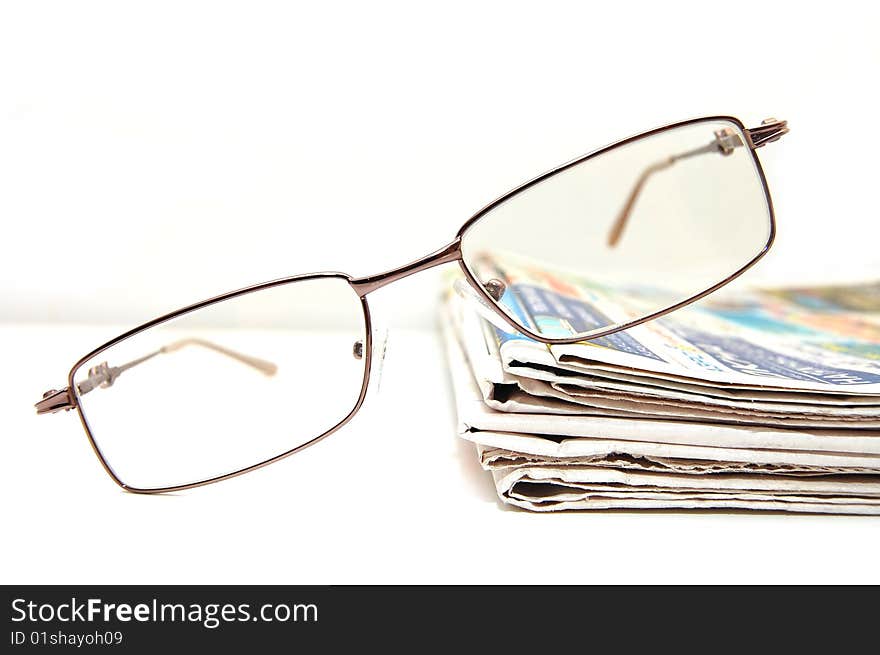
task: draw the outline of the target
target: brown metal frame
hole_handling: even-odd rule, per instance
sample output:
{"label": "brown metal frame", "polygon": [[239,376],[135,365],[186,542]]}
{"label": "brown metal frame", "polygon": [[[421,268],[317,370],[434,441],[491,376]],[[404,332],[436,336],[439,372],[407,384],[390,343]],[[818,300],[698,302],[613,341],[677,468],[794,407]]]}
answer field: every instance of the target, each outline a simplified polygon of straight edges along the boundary
{"label": "brown metal frame", "polygon": [[[366,296],[373,291],[409,276],[440,265],[457,261],[469,285],[486,300],[497,315],[513,329],[537,341],[548,344],[569,344],[608,335],[659,317],[698,300],[736,279],[763,257],[772,245],[776,234],[775,215],[765,175],[754,150],[779,138],[788,131],[785,122],[768,119],[760,127],[749,130],[736,118],[725,116],[714,116],[678,122],[627,138],[573,160],[528,181],[485,206],[462,225],[453,241],[444,247],[410,263],[378,274],[357,278],[338,272],[317,273],[293,276],[254,285],[219,295],[158,317],[116,337],[83,356],[69,369],[67,389],[48,391],[36,405],[37,413],[53,413],[58,411],[76,409],[91,446],[106,472],[123,489],[136,493],[158,493],[184,490],[220,481],[255,470],[296,453],[327,437],[349,422],[363,404],[369,385],[372,362],[372,322]],[[668,130],[698,123],[715,121],[727,121],[738,127],[744,135],[761,182],[768,208],[770,227],[769,238],[762,250],[750,261],[722,281],[683,301],[634,321],[570,338],[550,339],[517,324],[499,305],[469,269],[462,256],[462,242],[471,226],[493,209],[514,196],[549,177],[630,142]],[[74,376],[82,365],[107,349],[143,331],[204,307],[250,293],[297,282],[328,278],[342,279],[348,283],[360,299],[364,315],[366,335],[364,346],[364,375],[359,396],[353,408],[342,421],[313,439],[292,449],[259,463],[225,474],[194,483],[147,489],[129,486],[118,477],[102,454],[92,433],[78,397]]]}
{"label": "brown metal frame", "polygon": [[[775,240],[776,232],[775,214],[765,175],[755,150],[768,141],[762,140],[755,144],[749,131],[738,118],[727,116],[713,116],[688,120],[664,126],[624,139],[580,157],[547,172],[525,183],[492,202],[468,220],[459,231],[456,240],[459,246],[468,229],[487,213],[513,196],[558,173],[564,171],[616,148],[649,136],[669,130],[704,122],[728,121],[743,132],[750,146],[748,150],[756,167],[768,207],[770,229],[767,242],[754,258],[720,282],[685,300],[636,320],[583,334],[571,338],[551,339],[543,336],[515,323],[504,310],[500,308],[499,302],[486,291],[466,265],[463,258],[459,257],[459,264],[472,287],[495,308],[496,313],[519,332],[535,340],[552,345],[570,344],[602,337],[627,329],[657,318],[690,304],[714,292],[737,278],[759,261],[769,250]],[[758,130],[766,130],[772,120],[777,139],[787,132],[786,122],[767,119]],[[776,127],[780,122],[785,130],[780,133]]]}
{"label": "brown metal frame", "polygon": [[[368,389],[372,362],[372,322],[368,304],[365,297],[358,295],[364,315],[365,339],[364,375],[360,392],[354,407],[339,423],[311,440],[271,458],[229,473],[193,483],[155,488],[139,488],[128,485],[118,477],[102,453],[93,435],[81,404],[77,400],[78,395],[74,378],[80,367],[97,355],[115,345],[143,331],[202,308],[250,293],[299,282],[318,279],[342,279],[351,285],[352,279],[349,275],[336,272],[325,272],[293,276],[254,285],[222,294],[161,316],[116,337],[83,356],[71,369],[68,375],[68,387],[65,392],[76,410],[92,448],[107,473],[119,486],[127,491],[145,494],[160,493],[184,490],[228,479],[257,469],[294,454],[322,440],[349,422],[362,405]],[[62,407],[51,410],[68,409],[72,407]]]}

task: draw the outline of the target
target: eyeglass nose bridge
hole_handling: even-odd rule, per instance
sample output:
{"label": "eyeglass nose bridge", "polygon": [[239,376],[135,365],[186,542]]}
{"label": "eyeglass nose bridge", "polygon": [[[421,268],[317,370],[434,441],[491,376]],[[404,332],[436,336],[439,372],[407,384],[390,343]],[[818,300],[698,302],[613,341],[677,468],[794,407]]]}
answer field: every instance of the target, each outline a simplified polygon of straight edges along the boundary
{"label": "eyeglass nose bridge", "polygon": [[[369,293],[407,277],[440,265],[462,260],[461,237],[457,236],[455,240],[443,248],[403,266],[374,275],[350,280],[351,286],[362,299]],[[513,322],[506,322],[496,309],[471,286],[464,280],[458,279],[453,287],[459,295],[467,301],[487,320],[495,326],[507,332],[517,329]],[[492,278],[482,285],[488,296],[496,301],[500,301],[507,289],[507,285],[503,281]],[[383,342],[383,360],[384,358],[384,345],[387,341],[387,335]]]}
{"label": "eyeglass nose bridge", "polygon": [[460,237],[457,237],[454,241],[442,248],[410,263],[375,275],[352,279],[350,283],[352,287],[359,296],[363,297],[376,290],[404,278],[443,264],[457,261],[462,259]]}

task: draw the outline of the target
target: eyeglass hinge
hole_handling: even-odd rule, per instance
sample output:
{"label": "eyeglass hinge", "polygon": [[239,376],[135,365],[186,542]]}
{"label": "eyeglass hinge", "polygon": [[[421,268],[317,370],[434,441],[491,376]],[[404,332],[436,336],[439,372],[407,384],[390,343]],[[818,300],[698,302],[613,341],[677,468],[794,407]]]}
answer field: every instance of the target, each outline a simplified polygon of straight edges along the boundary
{"label": "eyeglass hinge", "polygon": [[754,128],[746,129],[745,133],[749,141],[749,145],[753,149],[759,148],[766,144],[779,140],[784,135],[789,132],[786,121],[773,118],[763,120],[760,126]]}
{"label": "eyeglass hinge", "polygon": [[35,404],[37,414],[54,413],[63,410],[68,411],[76,406],[75,400],[70,392],[69,387],[62,390],[51,389],[43,394],[43,398]]}

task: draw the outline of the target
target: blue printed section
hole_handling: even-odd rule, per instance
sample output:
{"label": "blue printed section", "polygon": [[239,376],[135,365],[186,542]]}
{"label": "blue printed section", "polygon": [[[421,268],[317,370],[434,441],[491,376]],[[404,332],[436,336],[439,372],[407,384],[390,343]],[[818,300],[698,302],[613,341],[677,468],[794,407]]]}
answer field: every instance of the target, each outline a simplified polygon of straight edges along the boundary
{"label": "blue printed section", "polygon": [[740,338],[731,336],[721,337],[689,328],[667,321],[665,325],[682,338],[711,355],[731,370],[748,375],[814,382],[843,386],[851,385],[874,384],[880,382],[880,375],[861,371],[819,366],[814,362],[775,352]]}
{"label": "blue printed section", "polygon": [[[587,332],[612,325],[612,321],[597,309],[583,300],[563,295],[545,288],[529,284],[518,283],[509,286],[501,300],[525,324],[548,338],[567,338],[579,333]],[[598,345],[620,352],[646,357],[659,361],[665,361],[625,332],[618,332],[589,342]],[[527,339],[527,337],[496,330],[500,343],[515,339]]]}
{"label": "blue printed section", "polygon": [[[534,330],[534,325],[531,319],[526,313],[516,296],[512,292],[509,286],[505,291],[501,299],[500,304],[505,305],[521,324]],[[532,341],[528,337],[518,332],[508,332],[495,327],[494,328],[499,345],[501,345],[508,341],[519,340]]]}
{"label": "blue printed section", "polygon": [[805,336],[812,336],[819,333],[815,330],[803,325],[799,325],[789,320],[771,315],[762,306],[748,306],[717,308],[711,307],[700,308],[709,314],[718,316],[723,319],[757,331],[762,331],[766,333],[785,334]]}

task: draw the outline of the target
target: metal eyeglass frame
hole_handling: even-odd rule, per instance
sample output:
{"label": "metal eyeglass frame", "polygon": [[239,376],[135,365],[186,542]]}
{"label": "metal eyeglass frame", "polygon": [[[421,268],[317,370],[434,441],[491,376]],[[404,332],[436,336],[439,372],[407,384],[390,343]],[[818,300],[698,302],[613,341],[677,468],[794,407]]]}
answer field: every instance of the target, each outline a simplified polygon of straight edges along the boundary
{"label": "metal eyeglass frame", "polygon": [[[76,409],[91,446],[106,472],[121,488],[134,493],[158,493],[182,490],[214,483],[255,470],[296,453],[331,435],[350,421],[363,404],[369,385],[373,353],[371,315],[366,295],[404,278],[443,264],[457,262],[467,283],[484,310],[488,308],[506,325],[534,340],[547,344],[567,344],[605,336],[659,317],[698,300],[736,279],[765,255],[772,245],[776,234],[775,216],[766,178],[755,150],[778,139],[788,132],[787,122],[768,118],[758,127],[747,129],[740,120],[727,116],[709,116],[671,124],[624,139],[575,159],[534,178],[515,188],[484,207],[465,222],[448,245],[407,264],[378,274],[355,278],[344,273],[326,272],[292,276],[257,284],[209,298],[153,319],[110,340],[79,359],[69,371],[67,388],[47,391],[35,406],[38,414],[52,413]],[[655,134],[698,123],[715,121],[727,122],[737,126],[745,137],[745,144],[738,136],[724,130],[717,132],[715,141],[694,150],[676,154],[647,167],[635,184],[608,237],[608,247],[614,247],[619,239],[640,192],[651,176],[685,158],[711,152],[727,155],[736,147],[747,146],[759,176],[769,211],[770,229],[766,244],[754,258],[723,280],[685,300],[633,321],[569,338],[556,339],[548,338],[514,322],[497,304],[497,299],[474,275],[465,263],[462,253],[462,238],[469,227],[494,208],[524,190],[554,175],[618,147]],[[77,389],[74,377],[82,365],[104,351],[141,332],[181,316],[220,302],[254,292],[301,281],[329,278],[341,279],[348,283],[360,299],[364,316],[365,340],[360,351],[356,347],[355,356],[366,359],[361,389],[354,407],[340,422],[316,437],[292,449],[253,465],[197,482],[157,488],[138,488],[126,484],[115,474],[97,444],[77,397],[100,385],[109,386],[120,373],[154,356],[176,350],[187,345],[200,345],[234,358],[269,375],[275,373],[273,364],[197,339],[189,339],[173,343],[126,364],[112,368],[102,365],[90,371],[89,378]]]}

